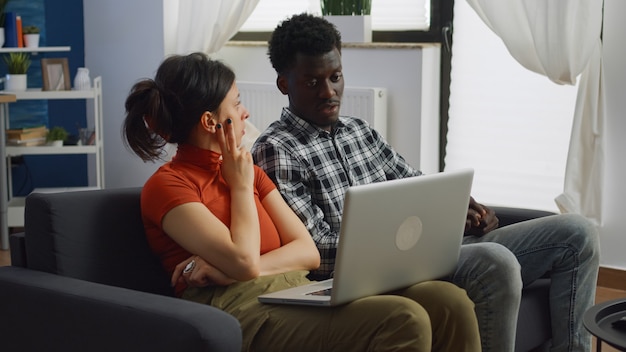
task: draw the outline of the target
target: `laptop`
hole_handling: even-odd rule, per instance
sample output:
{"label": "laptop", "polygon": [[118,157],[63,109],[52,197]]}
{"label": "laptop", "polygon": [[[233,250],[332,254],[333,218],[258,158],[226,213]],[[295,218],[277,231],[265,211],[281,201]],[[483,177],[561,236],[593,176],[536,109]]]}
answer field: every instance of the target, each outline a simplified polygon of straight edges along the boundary
{"label": "laptop", "polygon": [[333,278],[301,286],[260,295],[257,299],[263,303],[332,306],[344,304],[363,297],[385,293],[428,280],[441,278],[453,272],[458,261],[467,214],[473,174],[472,168],[349,187],[345,195],[344,209]]}

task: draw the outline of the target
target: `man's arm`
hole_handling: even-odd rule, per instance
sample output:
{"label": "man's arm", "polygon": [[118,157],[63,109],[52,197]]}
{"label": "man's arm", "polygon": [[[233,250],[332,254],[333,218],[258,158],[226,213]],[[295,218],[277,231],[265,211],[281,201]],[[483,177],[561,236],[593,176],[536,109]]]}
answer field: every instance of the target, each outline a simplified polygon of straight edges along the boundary
{"label": "man's arm", "polygon": [[338,234],[331,230],[330,226],[324,219],[324,213],[313,201],[311,194],[311,189],[308,185],[309,178],[307,169],[303,167],[302,162],[282,148],[266,143],[256,143],[251,151],[256,164],[263,169],[276,185],[283,198],[304,224],[311,235],[320,253],[321,259],[320,268],[311,272],[311,278],[316,279],[324,279],[330,277],[334,267],[338,238]]}

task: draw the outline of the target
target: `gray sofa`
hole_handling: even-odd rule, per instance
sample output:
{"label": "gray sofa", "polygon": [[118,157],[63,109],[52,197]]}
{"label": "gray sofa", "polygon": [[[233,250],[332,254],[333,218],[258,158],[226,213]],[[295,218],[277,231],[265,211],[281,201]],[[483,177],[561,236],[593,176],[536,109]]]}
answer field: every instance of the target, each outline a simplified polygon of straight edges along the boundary
{"label": "gray sofa", "polygon": [[139,205],[139,188],[47,194],[31,194],[26,200],[25,233],[10,236],[12,267],[0,267],[0,330],[2,348],[7,351],[211,351],[237,352],[241,350],[241,331],[238,321],[232,316],[212,307],[174,298],[169,279],[150,250],[144,237]]}
{"label": "gray sofa", "polygon": [[[26,198],[25,231],[10,237],[12,267],[0,267],[0,327],[3,348],[12,351],[238,351],[241,347],[241,332],[237,320],[220,310],[174,298],[167,276],[150,250],[144,237],[139,206],[140,187],[45,194],[31,194]],[[529,351],[550,339],[550,322],[547,301],[548,280],[541,280],[524,291],[518,326],[517,351]],[[501,223],[505,224],[548,214],[529,210],[497,208]]]}

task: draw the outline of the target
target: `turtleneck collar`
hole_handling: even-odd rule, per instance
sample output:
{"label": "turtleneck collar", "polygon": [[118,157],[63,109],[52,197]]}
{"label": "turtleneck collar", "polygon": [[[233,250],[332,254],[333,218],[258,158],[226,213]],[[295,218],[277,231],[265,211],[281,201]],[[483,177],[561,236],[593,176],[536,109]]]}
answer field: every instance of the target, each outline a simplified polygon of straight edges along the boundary
{"label": "turtleneck collar", "polygon": [[192,164],[205,169],[213,169],[221,164],[221,154],[207,149],[203,149],[190,144],[182,144],[178,146],[176,155],[172,158],[172,162],[183,162]]}

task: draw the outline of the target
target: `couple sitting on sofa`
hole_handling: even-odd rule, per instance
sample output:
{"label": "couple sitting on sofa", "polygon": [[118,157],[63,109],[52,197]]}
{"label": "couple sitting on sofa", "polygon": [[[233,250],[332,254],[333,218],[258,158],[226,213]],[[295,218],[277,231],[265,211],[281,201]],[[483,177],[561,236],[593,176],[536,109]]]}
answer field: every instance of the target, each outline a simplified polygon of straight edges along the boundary
{"label": "couple sitting on sofa", "polygon": [[375,132],[360,120],[338,115],[344,85],[341,60],[341,38],[336,29],[322,18],[302,13],[283,22],[275,29],[269,44],[270,60],[278,75],[277,88],[289,97],[289,108],[256,140],[251,153],[240,147],[248,112],[240,102],[233,71],[199,53],[165,59],[154,78],[136,83],[127,99],[124,131],[128,146],[145,161],[157,158],[166,142],[179,144],[176,156],[156,171],[143,188],[141,199],[142,216],[149,243],[171,275],[178,297],[222,308],[241,322],[245,349],[292,350],[313,344],[316,350],[336,350],[479,351],[512,351],[522,287],[549,273],[551,278],[552,348],[556,350],[590,350],[590,338],[582,326],[582,314],[593,302],[598,265],[598,235],[590,223],[577,215],[560,215],[500,228],[494,211],[470,199],[464,243],[456,272],[441,281],[422,282],[393,294],[367,297],[339,307],[325,309],[264,305],[255,299],[260,294],[328,277],[333,269],[343,195],[348,186],[420,175]]}

